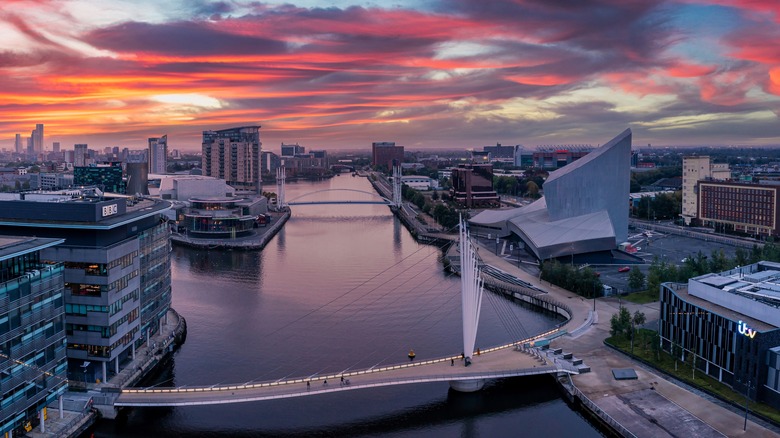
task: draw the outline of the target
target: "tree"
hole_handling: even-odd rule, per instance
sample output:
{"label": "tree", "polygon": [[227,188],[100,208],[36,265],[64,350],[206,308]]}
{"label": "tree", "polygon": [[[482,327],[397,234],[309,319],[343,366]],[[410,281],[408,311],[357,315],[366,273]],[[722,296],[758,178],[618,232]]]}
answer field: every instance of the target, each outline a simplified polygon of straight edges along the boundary
{"label": "tree", "polygon": [[637,266],[634,266],[630,272],[628,281],[629,287],[633,290],[641,290],[644,286],[645,280],[645,276]]}
{"label": "tree", "polygon": [[656,331],[655,331],[653,336],[651,340],[651,348],[656,358],[656,361],[660,361],[661,341],[660,333]]}
{"label": "tree", "polygon": [[630,193],[636,193],[641,191],[641,186],[633,176],[630,181]]}
{"label": "tree", "polygon": [[535,182],[531,181],[530,180],[527,184],[527,192],[529,196],[534,197],[538,196],[539,191],[539,187]]}
{"label": "tree", "polygon": [[632,328],[632,318],[628,309],[621,305],[618,312],[612,315],[610,322],[610,332],[611,336],[620,336],[618,335],[628,336]]}
{"label": "tree", "polygon": [[733,261],[733,265],[738,266],[743,266],[747,265],[749,261],[747,252],[743,249],[743,248],[739,247],[735,250],[735,256]]}
{"label": "tree", "polygon": [[633,355],[633,343],[634,337],[636,330],[636,328],[646,323],[646,317],[644,313],[637,310],[631,318],[631,352]]}
{"label": "tree", "polygon": [[413,195],[412,201],[418,208],[422,208],[425,204],[425,196],[418,192],[415,192],[414,197]]}
{"label": "tree", "polygon": [[711,253],[709,264],[709,268],[710,272],[721,272],[727,269],[729,262],[723,250],[721,249],[717,251],[713,250]]}
{"label": "tree", "polygon": [[432,200],[436,201],[437,200],[439,199],[439,195],[437,190],[434,189],[431,196]]}

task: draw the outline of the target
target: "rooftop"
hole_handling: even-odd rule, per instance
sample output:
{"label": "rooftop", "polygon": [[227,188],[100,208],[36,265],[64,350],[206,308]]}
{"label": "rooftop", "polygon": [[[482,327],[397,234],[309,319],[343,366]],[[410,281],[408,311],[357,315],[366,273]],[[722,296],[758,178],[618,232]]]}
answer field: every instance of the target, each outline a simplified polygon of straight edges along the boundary
{"label": "rooftop", "polygon": [[713,303],[703,299],[689,294],[687,286],[684,286],[679,289],[675,289],[675,293],[682,299],[698,307],[705,309],[710,312],[724,317],[734,321],[743,320],[751,327],[763,332],[776,329],[776,327],[772,325],[725,307]]}
{"label": "rooftop", "polygon": [[0,235],[0,260],[4,260],[46,248],[64,242],[64,239],[46,238],[4,236]]}
{"label": "rooftop", "polygon": [[51,209],[76,203],[93,203],[109,201],[118,199],[122,202],[126,202],[126,212],[105,218],[98,222],[89,222],[46,219],[25,218],[24,219],[3,217],[2,209],[0,209],[0,226],[44,227],[49,228],[111,229],[163,212],[171,207],[171,202],[152,198],[136,198],[132,200],[123,196],[112,197],[111,193],[101,197],[83,197],[73,198],[72,193],[64,194],[57,192],[49,193],[36,193],[35,196],[26,195],[26,199],[0,198],[0,202],[19,202],[52,203]]}

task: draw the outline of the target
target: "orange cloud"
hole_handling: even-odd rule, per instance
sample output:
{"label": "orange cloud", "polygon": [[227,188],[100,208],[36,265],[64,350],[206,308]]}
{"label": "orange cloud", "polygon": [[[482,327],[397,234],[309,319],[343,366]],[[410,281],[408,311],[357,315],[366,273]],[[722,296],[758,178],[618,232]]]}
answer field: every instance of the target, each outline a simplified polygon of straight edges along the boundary
{"label": "orange cloud", "polygon": [[780,96],[780,67],[775,67],[769,71],[769,82],[768,91],[776,95]]}

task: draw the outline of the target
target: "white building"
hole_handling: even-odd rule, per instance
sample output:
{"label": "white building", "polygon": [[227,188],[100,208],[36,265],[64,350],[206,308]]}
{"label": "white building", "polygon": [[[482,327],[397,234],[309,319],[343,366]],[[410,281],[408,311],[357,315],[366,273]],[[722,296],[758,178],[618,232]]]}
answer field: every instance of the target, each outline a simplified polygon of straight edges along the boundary
{"label": "white building", "polygon": [[410,176],[402,176],[402,184],[406,185],[416,190],[430,190],[439,188],[438,181],[425,176],[412,175]]}
{"label": "white building", "polygon": [[713,180],[725,180],[730,179],[730,171],[727,163],[712,164],[709,156],[692,156],[683,158],[682,208],[682,217],[686,225],[690,225],[691,220],[698,217],[698,193],[696,193],[697,181],[710,179]]}
{"label": "white building", "polygon": [[231,197],[235,196],[236,189],[226,184],[225,180],[201,175],[155,175],[151,174],[147,177],[150,181],[155,180],[160,180],[159,188],[150,187],[149,190],[151,196],[167,200],[187,201],[191,198]]}

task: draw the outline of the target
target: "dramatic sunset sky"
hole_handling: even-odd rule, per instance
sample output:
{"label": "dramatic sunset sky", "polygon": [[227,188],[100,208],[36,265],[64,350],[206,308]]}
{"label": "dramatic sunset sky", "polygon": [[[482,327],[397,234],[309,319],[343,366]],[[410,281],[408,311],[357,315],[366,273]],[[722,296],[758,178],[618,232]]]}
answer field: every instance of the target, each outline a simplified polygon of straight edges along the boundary
{"label": "dramatic sunset sky", "polygon": [[527,145],[584,143],[601,144],[631,126],[635,145],[681,145],[780,144],[780,0],[390,0],[383,2],[292,0],[288,2],[231,0],[0,0],[0,148],[12,149],[15,132],[27,137],[38,122],[46,125],[45,149],[58,140],[66,150],[76,143],[88,143],[93,150],[111,146],[144,148],[148,137],[169,134],[169,148],[199,151],[202,130],[259,124],[264,149],[278,151],[280,143],[298,143],[311,149],[369,148],[372,141],[393,141],[410,149],[479,147],[498,143]]}

